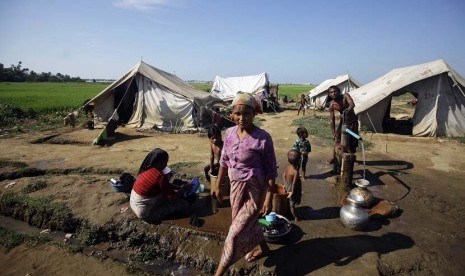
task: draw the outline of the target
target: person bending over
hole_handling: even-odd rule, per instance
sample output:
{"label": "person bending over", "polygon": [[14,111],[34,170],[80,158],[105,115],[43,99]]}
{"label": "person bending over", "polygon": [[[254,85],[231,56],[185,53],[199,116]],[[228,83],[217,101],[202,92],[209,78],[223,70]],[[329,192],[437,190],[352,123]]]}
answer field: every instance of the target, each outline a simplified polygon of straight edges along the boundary
{"label": "person bending over", "polygon": [[163,169],[167,167],[169,156],[167,152],[159,148],[155,148],[145,158],[140,167],[138,175],[131,192],[130,201],[130,206],[137,217],[149,222],[155,223],[159,222],[168,216],[177,213],[188,214],[190,205],[187,199],[181,197],[187,190],[191,188],[191,185],[185,185],[181,187],[176,186],[170,183],[167,176],[163,173]]}
{"label": "person bending over", "polygon": [[208,137],[210,141],[210,154],[209,165],[204,167],[205,176],[208,181],[210,181],[210,174],[216,176],[218,175],[219,167],[219,163],[223,146],[222,134],[221,133],[220,128],[213,124],[208,130]]}

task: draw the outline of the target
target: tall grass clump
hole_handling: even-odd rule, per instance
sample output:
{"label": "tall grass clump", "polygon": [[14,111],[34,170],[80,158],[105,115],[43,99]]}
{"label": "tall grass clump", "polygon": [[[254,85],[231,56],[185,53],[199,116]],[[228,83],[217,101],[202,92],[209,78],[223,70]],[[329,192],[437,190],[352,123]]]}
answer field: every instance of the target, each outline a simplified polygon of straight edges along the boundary
{"label": "tall grass clump", "polygon": [[48,236],[37,234],[27,234],[17,233],[0,227],[0,246],[4,247],[8,251],[21,244],[26,243],[28,247],[33,247],[50,242],[52,240],[50,236]]}

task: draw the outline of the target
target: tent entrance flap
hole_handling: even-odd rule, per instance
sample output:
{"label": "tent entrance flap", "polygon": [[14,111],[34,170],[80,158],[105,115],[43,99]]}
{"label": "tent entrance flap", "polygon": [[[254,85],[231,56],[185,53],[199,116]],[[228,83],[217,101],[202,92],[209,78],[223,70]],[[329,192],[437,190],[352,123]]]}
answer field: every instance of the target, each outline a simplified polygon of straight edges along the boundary
{"label": "tent entrance flap", "polygon": [[194,127],[193,113],[195,113],[192,100],[169,90],[165,87],[149,79],[139,75],[136,79],[137,87],[137,92],[135,95],[135,102],[133,115],[127,125],[133,125],[137,127],[149,128],[156,127],[165,130],[170,130],[173,128],[185,129]]}
{"label": "tent entrance flap", "polygon": [[135,91],[137,91],[137,85],[133,77],[129,82],[123,85],[119,86],[115,88],[115,109],[117,109],[118,114],[120,122],[126,124],[132,116],[134,110],[135,96]]}

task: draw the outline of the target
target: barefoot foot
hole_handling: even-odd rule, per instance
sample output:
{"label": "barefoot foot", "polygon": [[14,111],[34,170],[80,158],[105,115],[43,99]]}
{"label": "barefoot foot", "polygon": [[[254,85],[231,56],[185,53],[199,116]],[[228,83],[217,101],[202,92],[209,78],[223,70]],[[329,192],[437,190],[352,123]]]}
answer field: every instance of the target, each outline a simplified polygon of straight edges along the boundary
{"label": "barefoot foot", "polygon": [[245,260],[248,262],[252,262],[261,258],[267,255],[265,252],[264,253],[260,247],[254,249],[245,255]]}

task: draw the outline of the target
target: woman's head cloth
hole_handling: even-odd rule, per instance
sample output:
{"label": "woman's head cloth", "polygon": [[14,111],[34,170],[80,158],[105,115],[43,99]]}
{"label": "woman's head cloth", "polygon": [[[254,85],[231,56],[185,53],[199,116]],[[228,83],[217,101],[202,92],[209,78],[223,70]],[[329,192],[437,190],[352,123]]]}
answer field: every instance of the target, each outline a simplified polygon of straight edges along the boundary
{"label": "woman's head cloth", "polygon": [[239,91],[236,95],[232,103],[232,107],[233,106],[240,104],[246,105],[249,106],[254,109],[255,113],[257,114],[262,113],[262,110],[260,105],[257,101],[251,94]]}

